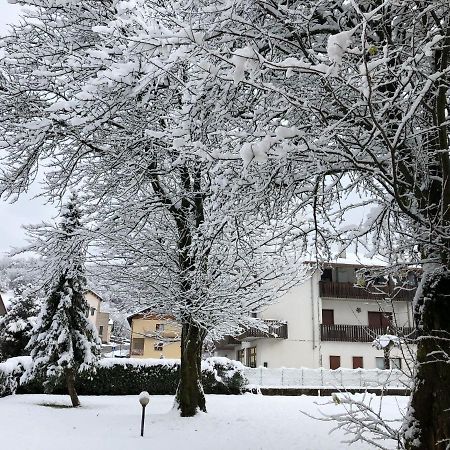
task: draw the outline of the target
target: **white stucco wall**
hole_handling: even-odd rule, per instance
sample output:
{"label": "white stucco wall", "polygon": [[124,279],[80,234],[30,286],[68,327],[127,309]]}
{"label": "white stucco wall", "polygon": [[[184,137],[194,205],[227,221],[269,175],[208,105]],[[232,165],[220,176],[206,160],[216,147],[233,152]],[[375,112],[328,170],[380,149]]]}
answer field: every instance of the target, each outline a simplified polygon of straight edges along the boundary
{"label": "white stucco wall", "polygon": [[[363,365],[365,369],[376,369],[376,357],[383,357],[383,351],[372,347],[370,343],[350,342],[321,342],[322,366],[325,368],[330,368],[330,364],[329,359],[330,355],[336,356],[340,356],[342,368],[353,368],[353,356],[363,356]],[[411,365],[411,354],[407,347],[400,348],[394,348],[391,350],[390,357],[402,359],[402,370],[407,370],[408,365]],[[415,348],[412,346],[411,351],[415,352]]]}
{"label": "white stucco wall", "polygon": [[[392,303],[382,301],[362,299],[351,299],[319,298],[319,288],[320,272],[316,271],[308,281],[293,288],[276,303],[270,306],[260,314],[262,318],[286,321],[288,326],[288,339],[263,338],[245,342],[233,349],[223,350],[215,354],[237,360],[237,350],[256,346],[256,367],[263,366],[265,362],[269,368],[282,367],[298,368],[303,367],[317,368],[322,367],[329,368],[329,355],[341,356],[341,366],[347,368],[353,368],[352,356],[362,356],[364,368],[376,368],[376,357],[383,357],[383,352],[375,349],[370,343],[336,342],[320,341],[320,325],[322,321],[322,309],[333,309],[335,324],[368,326],[368,311],[375,311],[393,312],[395,324],[400,327],[406,326],[411,327],[413,323],[412,316],[411,304],[403,301],[396,301]],[[391,357],[402,357],[402,351],[398,349],[392,349]],[[355,272],[353,267],[348,274],[348,278]],[[402,367],[406,368],[406,361],[402,361]]]}
{"label": "white stucco wall", "polygon": [[318,282],[321,275],[317,272],[304,283],[293,288],[276,303],[269,306],[260,316],[264,319],[286,321],[288,328],[288,339],[255,339],[248,342],[244,342],[234,350],[221,351],[220,356],[226,356],[236,359],[236,353],[238,349],[256,346],[257,366],[261,366],[266,362],[268,367],[319,367],[319,342],[320,334],[319,322],[321,315],[319,301]]}
{"label": "white stucco wall", "polygon": [[[334,318],[335,324],[360,325],[368,326],[368,311],[374,311],[393,312],[393,322],[400,327],[406,326],[412,327],[412,317],[411,304],[404,301],[398,301],[390,302],[373,300],[359,299],[332,299],[324,298],[322,301],[322,309],[334,309]],[[355,309],[360,308],[359,312]]]}

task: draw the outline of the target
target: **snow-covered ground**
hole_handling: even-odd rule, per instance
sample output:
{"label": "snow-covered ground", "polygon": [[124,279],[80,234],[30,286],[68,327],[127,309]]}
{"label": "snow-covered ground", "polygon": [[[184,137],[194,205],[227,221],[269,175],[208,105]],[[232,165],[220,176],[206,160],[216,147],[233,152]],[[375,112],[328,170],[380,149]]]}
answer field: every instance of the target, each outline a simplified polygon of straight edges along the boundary
{"label": "snow-covered ground", "polygon": [[[163,448],[167,450],[191,449],[196,450],[337,450],[349,448],[347,444],[340,442],[348,438],[341,430],[329,434],[334,424],[313,419],[304,415],[301,411],[320,416],[316,403],[326,403],[331,398],[323,397],[275,397],[248,394],[240,396],[225,396],[213,395],[207,396],[208,413],[191,418],[180,418],[172,408],[173,396],[152,396],[147,411],[145,437],[140,437],[140,407],[137,396],[96,397],[92,396],[81,397],[82,407],[76,409],[60,407],[69,404],[69,398],[65,396],[33,395],[16,395],[0,399],[0,410],[1,448],[11,450],[103,450],[148,449]],[[383,401],[383,415],[390,418],[401,417],[401,410],[406,407],[407,397],[385,397]],[[342,405],[333,404],[319,407],[324,412],[332,415],[342,410]],[[358,450],[372,448],[367,443],[356,443],[351,448]],[[386,445],[395,449],[394,442]]]}

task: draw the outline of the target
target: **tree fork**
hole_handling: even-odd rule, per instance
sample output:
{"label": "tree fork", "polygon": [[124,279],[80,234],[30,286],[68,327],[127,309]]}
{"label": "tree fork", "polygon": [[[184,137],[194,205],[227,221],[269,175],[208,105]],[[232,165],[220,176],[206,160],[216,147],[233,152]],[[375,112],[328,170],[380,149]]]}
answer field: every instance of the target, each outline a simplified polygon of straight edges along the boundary
{"label": "tree fork", "polygon": [[420,335],[417,350],[417,371],[409,408],[408,421],[405,436],[405,445],[408,450],[443,450],[449,448],[450,442],[450,301],[450,272],[446,269],[442,269],[424,276],[423,290],[416,307],[415,313]]}

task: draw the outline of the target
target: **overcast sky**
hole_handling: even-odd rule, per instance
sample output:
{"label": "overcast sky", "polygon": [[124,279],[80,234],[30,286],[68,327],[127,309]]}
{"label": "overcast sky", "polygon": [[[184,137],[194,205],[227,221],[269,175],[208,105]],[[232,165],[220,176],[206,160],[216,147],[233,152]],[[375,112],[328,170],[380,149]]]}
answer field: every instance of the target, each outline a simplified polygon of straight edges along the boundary
{"label": "overcast sky", "polygon": [[[22,224],[37,223],[49,219],[55,214],[55,210],[50,206],[44,204],[42,200],[33,198],[39,190],[38,186],[34,186],[29,195],[23,196],[20,200],[13,204],[0,200],[0,255],[4,252],[9,251],[10,247],[17,247],[26,244],[24,232],[21,228]],[[5,34],[7,30],[7,24],[17,21],[19,9],[17,5],[10,4],[5,0],[0,0],[0,34]]]}

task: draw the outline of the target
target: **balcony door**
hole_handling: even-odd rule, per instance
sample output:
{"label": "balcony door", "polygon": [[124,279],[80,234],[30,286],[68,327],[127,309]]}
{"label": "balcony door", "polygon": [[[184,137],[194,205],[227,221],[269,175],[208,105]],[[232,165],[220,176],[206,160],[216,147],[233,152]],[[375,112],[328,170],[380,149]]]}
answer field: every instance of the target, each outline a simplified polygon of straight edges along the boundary
{"label": "balcony door", "polygon": [[332,309],[322,309],[322,324],[325,325],[334,325],[334,310]]}
{"label": "balcony door", "polygon": [[369,328],[373,328],[384,329],[391,325],[392,319],[392,314],[393,313],[376,311],[376,312],[372,311],[368,311],[368,324]]}

